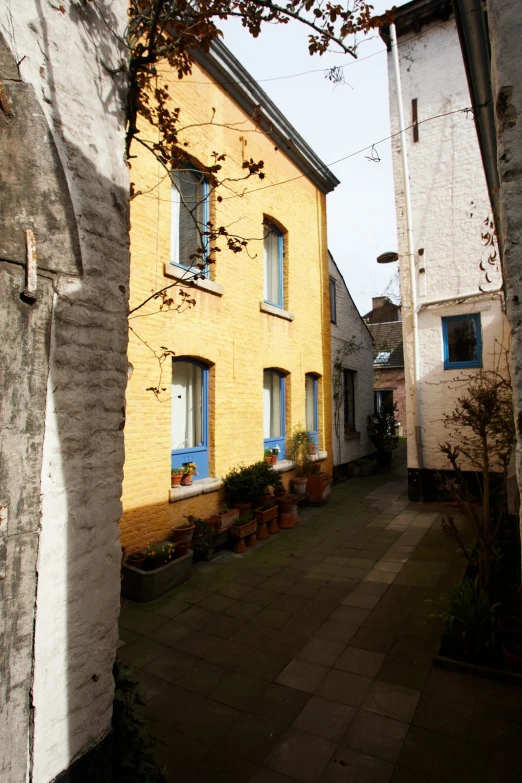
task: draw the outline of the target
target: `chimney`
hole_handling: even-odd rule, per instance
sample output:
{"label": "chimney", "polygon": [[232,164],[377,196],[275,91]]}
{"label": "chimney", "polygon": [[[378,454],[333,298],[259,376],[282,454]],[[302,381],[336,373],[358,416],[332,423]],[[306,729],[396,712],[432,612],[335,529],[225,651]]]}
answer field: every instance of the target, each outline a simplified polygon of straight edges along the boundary
{"label": "chimney", "polygon": [[376,297],[372,298],[372,308],[373,310],[378,309],[382,307],[387,303],[388,299],[386,296],[379,296],[381,297]]}

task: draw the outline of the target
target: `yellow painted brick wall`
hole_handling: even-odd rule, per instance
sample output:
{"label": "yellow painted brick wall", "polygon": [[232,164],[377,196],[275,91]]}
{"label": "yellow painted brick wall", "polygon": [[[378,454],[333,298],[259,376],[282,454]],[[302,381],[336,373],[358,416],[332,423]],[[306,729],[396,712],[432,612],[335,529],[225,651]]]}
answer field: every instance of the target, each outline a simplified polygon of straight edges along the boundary
{"label": "yellow painted brick wall", "polygon": [[[253,178],[220,189],[221,204],[211,195],[212,219],[249,240],[248,251],[236,255],[223,249],[209,276],[224,287],[223,297],[195,289],[196,306],[183,312],[158,312],[158,302],[151,302],[130,318],[129,362],[134,366],[127,390],[126,451],[123,491],[122,545],[131,550],[168,536],[170,528],[190,512],[204,517],[217,510],[221,497],[216,492],[169,504],[171,446],[170,437],[171,415],[170,401],[171,359],[165,361],[160,382],[158,361],[152,352],[165,345],[179,356],[199,357],[210,364],[209,438],[211,475],[224,476],[233,465],[250,463],[263,458],[263,368],[275,367],[287,371],[287,434],[294,425],[305,421],[305,373],[319,373],[319,448],[329,451],[325,469],[331,470],[331,419],[330,330],[325,197],[299,170],[208,75],[195,64],[192,75],[180,82],[164,73],[176,106],[181,106],[181,125],[197,125],[179,134],[194,159],[210,166],[212,150],[227,154],[220,177],[241,177],[243,156],[265,162],[266,179]],[[135,143],[131,179],[142,193],[131,204],[131,309],[159,289],[174,281],[164,275],[164,264],[170,261],[170,182],[154,157]],[[285,308],[295,315],[292,323],[259,311],[263,296],[263,216],[272,217],[285,228]],[[159,385],[167,388],[160,403],[146,387]],[[246,190],[253,191],[241,197],[226,197]],[[294,180],[271,188],[267,186],[287,180]],[[282,475],[286,484],[292,474]]]}

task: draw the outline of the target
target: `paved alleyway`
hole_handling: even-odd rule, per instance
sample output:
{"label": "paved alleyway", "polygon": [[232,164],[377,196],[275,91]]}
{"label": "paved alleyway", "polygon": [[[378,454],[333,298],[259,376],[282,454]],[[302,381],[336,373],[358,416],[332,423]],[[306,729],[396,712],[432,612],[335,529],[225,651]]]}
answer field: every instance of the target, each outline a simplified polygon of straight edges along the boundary
{"label": "paved alleyway", "polygon": [[392,473],[363,479],[353,479],[335,488],[328,506],[303,510],[300,524],[239,557],[229,554],[195,568],[190,582],[153,603],[137,605],[127,601],[121,614],[122,637],[128,642],[120,657],[137,669],[151,727],[160,741],[158,754],[172,782],[210,783],[401,783],[453,781],[514,783],[522,780],[522,690],[431,668],[431,660],[439,645],[438,623],[431,615],[441,610],[433,603],[460,575],[464,566],[452,543],[441,534],[438,513],[443,507],[408,503],[403,476]]}

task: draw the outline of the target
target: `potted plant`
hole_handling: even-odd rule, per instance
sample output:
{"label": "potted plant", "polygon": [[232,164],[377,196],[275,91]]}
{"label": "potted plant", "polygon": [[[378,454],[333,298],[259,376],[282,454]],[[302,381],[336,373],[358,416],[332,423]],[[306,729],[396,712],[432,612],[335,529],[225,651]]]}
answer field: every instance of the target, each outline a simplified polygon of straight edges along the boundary
{"label": "potted plant", "polygon": [[[236,539],[236,543],[233,550],[237,553],[242,553],[246,551],[247,546],[255,546],[257,542],[256,534],[257,522],[256,518],[252,519],[246,516],[242,516],[237,518],[229,529],[232,538]],[[244,539],[248,537],[248,541],[246,545]]]}
{"label": "potted plant", "polygon": [[188,462],[183,465],[181,469],[182,473],[181,485],[185,486],[192,485],[193,475],[197,474],[197,465],[193,462]]}
{"label": "potted plant", "polygon": [[179,524],[172,528],[172,540],[176,542],[179,541],[186,541],[191,542],[195,528],[195,523],[198,518],[191,515],[185,517],[187,521]]}
{"label": "potted plant", "polygon": [[274,465],[277,463],[280,452],[280,447],[277,445],[271,449],[271,464]]}
{"label": "potted plant", "polygon": [[230,509],[227,504],[223,504],[220,511],[215,517],[215,531],[224,531],[230,527],[234,520],[238,518],[239,514],[239,509],[236,508]]}
{"label": "potted plant", "polygon": [[272,484],[273,493],[275,498],[281,497],[286,495],[286,490],[280,475],[277,473]]}
{"label": "potted plant", "polygon": [[183,475],[181,468],[171,468],[171,487],[178,487],[181,483]]}
{"label": "potted plant", "polygon": [[211,528],[205,520],[196,517],[195,525],[195,529],[192,541],[192,549],[196,559],[200,559],[209,560],[214,552],[214,536]]}
{"label": "potted plant", "polygon": [[379,412],[367,417],[367,429],[369,437],[376,449],[377,455],[377,464],[381,466],[390,466],[392,461],[392,451],[398,447],[399,441],[397,433],[397,421],[392,413]]}
{"label": "potted plant", "polygon": [[290,435],[287,445],[287,457],[295,463],[295,477],[292,481],[293,489],[296,494],[302,496],[306,494],[307,480],[306,471],[310,463],[311,447],[313,442],[309,432],[300,424],[295,427]]}
{"label": "potted plant", "polygon": [[142,569],[144,564],[145,556],[145,552],[141,550],[142,551],[137,551],[132,553],[128,555],[125,561],[127,563],[135,568]]}
{"label": "potted plant", "polygon": [[266,463],[270,465],[273,464],[272,461],[273,452],[272,448],[265,448],[264,451],[264,458]]}
{"label": "potted plant", "polygon": [[163,542],[149,543],[145,552],[145,557],[144,570],[154,570],[165,565],[175,558],[175,545],[168,541],[161,541]]}
{"label": "potted plant", "polygon": [[279,509],[278,524],[280,529],[288,529],[293,527],[298,522],[298,511],[297,506],[298,496],[296,495],[289,494],[277,499]]}
{"label": "potted plant", "polygon": [[[148,544],[146,554],[140,568],[136,563],[135,559],[133,563],[128,557],[122,566],[122,594],[127,598],[141,602],[154,600],[173,588],[189,579],[192,565],[193,553],[188,548],[190,542],[181,542],[173,543],[165,541]],[[181,553],[179,544],[185,545],[188,549]]]}
{"label": "potted plant", "polygon": [[310,446],[310,453],[311,455],[315,455],[317,452],[317,446],[313,441]]}
{"label": "potted plant", "polygon": [[277,475],[265,461],[260,461],[248,466],[233,467],[223,479],[227,499],[235,507],[239,509],[242,515],[248,512],[256,499],[267,491],[268,487],[275,484]]}

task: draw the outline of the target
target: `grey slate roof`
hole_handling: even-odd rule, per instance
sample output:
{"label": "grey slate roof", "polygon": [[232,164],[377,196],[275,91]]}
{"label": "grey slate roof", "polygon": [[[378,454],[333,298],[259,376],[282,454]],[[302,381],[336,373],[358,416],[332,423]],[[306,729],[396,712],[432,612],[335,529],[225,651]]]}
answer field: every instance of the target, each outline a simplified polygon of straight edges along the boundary
{"label": "grey slate roof", "polygon": [[403,341],[402,328],[402,321],[397,321],[385,323],[368,324],[368,328],[372,336],[374,343],[374,366],[385,368],[400,368],[404,367]]}

